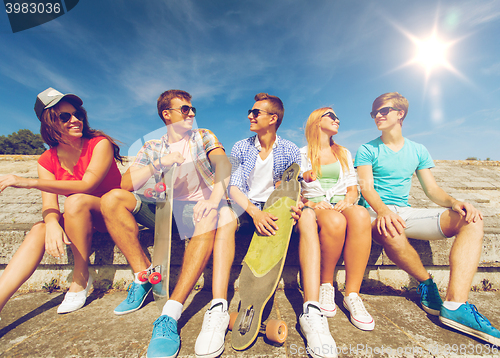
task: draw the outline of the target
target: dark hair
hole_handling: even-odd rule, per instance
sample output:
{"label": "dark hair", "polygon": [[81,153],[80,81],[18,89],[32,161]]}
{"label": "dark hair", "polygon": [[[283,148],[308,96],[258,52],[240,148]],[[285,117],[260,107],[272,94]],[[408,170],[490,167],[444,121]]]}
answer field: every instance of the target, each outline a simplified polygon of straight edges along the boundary
{"label": "dark hair", "polygon": [[158,113],[163,122],[165,123],[165,119],[163,117],[163,111],[171,107],[171,99],[178,98],[183,99],[187,101],[191,101],[191,96],[188,92],[181,90],[167,90],[160,95],[157,101],[157,107]]}
{"label": "dark hair", "polygon": [[[64,142],[61,131],[62,127],[61,122],[58,117],[58,114],[55,108],[59,106],[57,105],[43,111],[41,115],[41,127],[40,132],[44,142],[52,148],[55,147]],[[90,139],[96,137],[102,136],[109,140],[113,146],[114,158],[123,165],[124,157],[119,154],[120,149],[113,138],[101,131],[90,128],[88,122],[87,113],[83,106],[75,106],[75,103],[71,101],[67,101],[63,99],[58,103],[66,102],[74,106],[77,111],[81,111],[83,114],[82,124],[83,123],[82,137]]]}
{"label": "dark hair", "polygon": [[282,120],[284,116],[284,109],[283,102],[277,96],[273,96],[266,93],[259,93],[254,97],[255,101],[268,101],[270,105],[270,109],[272,113],[276,114],[278,117],[278,119],[276,123],[276,130],[278,129],[282,122]]}

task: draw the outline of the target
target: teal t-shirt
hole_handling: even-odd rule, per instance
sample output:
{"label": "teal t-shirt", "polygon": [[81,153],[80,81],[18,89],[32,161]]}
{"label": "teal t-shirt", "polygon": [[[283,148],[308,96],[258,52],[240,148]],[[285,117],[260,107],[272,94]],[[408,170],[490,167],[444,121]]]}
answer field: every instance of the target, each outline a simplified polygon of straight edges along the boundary
{"label": "teal t-shirt", "polygon": [[[386,205],[409,206],[408,200],[413,173],[418,170],[432,168],[434,164],[430,155],[426,148],[422,145],[405,138],[404,147],[397,152],[395,152],[385,145],[380,137],[360,146],[355,156],[354,167],[366,165],[372,166],[374,183],[374,187],[381,199]],[[362,196],[358,204],[369,208],[369,205]]]}

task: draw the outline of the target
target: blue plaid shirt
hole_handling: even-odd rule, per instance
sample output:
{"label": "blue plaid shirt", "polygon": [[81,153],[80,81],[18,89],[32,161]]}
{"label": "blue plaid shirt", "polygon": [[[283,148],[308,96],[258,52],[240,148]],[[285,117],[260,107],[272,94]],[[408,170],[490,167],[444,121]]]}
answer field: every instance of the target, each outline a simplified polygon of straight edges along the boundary
{"label": "blue plaid shirt", "polygon": [[[256,144],[258,140],[256,135],[240,141],[233,146],[230,159],[232,166],[232,172],[229,187],[236,186],[247,196],[249,191],[248,181],[250,174],[255,167],[258,155],[260,151]],[[275,184],[282,179],[282,175],[287,168],[294,163],[300,164],[300,152],[298,147],[292,142],[277,136],[273,148],[273,183]]]}

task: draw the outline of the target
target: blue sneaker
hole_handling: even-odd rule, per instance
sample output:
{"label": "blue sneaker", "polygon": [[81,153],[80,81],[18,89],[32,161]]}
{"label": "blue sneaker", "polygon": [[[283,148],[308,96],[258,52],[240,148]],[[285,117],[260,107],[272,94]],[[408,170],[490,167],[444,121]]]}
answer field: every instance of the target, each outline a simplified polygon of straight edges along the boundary
{"label": "blue sneaker", "polygon": [[420,300],[423,310],[429,314],[439,316],[443,302],[439,294],[438,288],[435,283],[431,280],[426,280],[428,281],[423,282],[418,286],[417,291],[420,295]]}
{"label": "blue sneaker", "polygon": [[142,305],[152,288],[152,284],[148,282],[140,284],[133,282],[127,288],[128,293],[127,298],[116,307],[114,311],[115,315],[122,315],[130,313],[135,311],[139,309]]}
{"label": "blue sneaker", "polygon": [[173,358],[177,356],[180,346],[180,338],[177,329],[177,321],[166,315],[162,315],[155,321],[151,340],[147,352],[147,358]]}
{"label": "blue sneaker", "polygon": [[439,318],[442,323],[457,330],[471,335],[497,346],[500,346],[500,331],[491,325],[488,319],[478,312],[476,307],[467,302],[461,305],[457,310],[448,310],[443,306],[441,309]]}

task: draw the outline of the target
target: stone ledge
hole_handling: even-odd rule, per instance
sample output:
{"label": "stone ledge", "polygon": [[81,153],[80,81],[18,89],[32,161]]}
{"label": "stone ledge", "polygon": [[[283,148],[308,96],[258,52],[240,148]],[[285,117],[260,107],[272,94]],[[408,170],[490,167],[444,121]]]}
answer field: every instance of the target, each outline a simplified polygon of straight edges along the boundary
{"label": "stone ledge", "polygon": [[[492,283],[494,288],[500,288],[500,162],[486,161],[445,161],[435,160],[436,166],[432,171],[438,183],[444,190],[457,199],[471,202],[484,213],[485,235],[479,269],[474,280],[474,286],[485,279]],[[7,188],[0,196],[0,271],[4,268],[34,223],[41,220],[41,196],[38,190]],[[94,237],[90,262],[96,278],[103,284],[111,284],[121,286],[132,280],[132,274],[124,257],[111,241],[109,235],[97,233]],[[366,273],[364,286],[376,286],[381,283],[397,288],[410,285],[412,281],[404,271],[398,269],[387,257],[380,246],[374,243]],[[436,278],[438,285],[442,288],[446,287],[449,273],[448,258],[452,240],[442,240],[430,242],[410,240],[419,253],[425,266]],[[73,261],[70,249],[66,258],[58,260],[49,255],[45,255],[39,268],[20,291],[39,289],[53,278],[57,278],[61,287],[65,287],[71,275]],[[0,156],[0,175],[11,173],[26,177],[36,177],[36,160],[38,156]],[[282,284],[296,280],[299,268],[298,264],[297,241],[296,235],[292,240],[283,276]],[[411,205],[417,207],[437,207],[425,196],[417,179],[414,175],[409,200]],[[232,281],[237,286],[237,278],[250,236],[246,239],[237,238],[237,251],[232,271]],[[173,274],[178,270],[182,262],[183,248],[182,242],[174,237],[172,268]],[[151,256],[153,247],[153,232],[148,230],[141,232],[141,242],[146,252]],[[337,278],[339,285],[343,284],[345,275],[342,258],[337,267]],[[207,268],[199,284],[210,285],[211,269]],[[64,210],[64,197],[60,197],[60,207]],[[122,172],[127,168],[121,167]]]}

